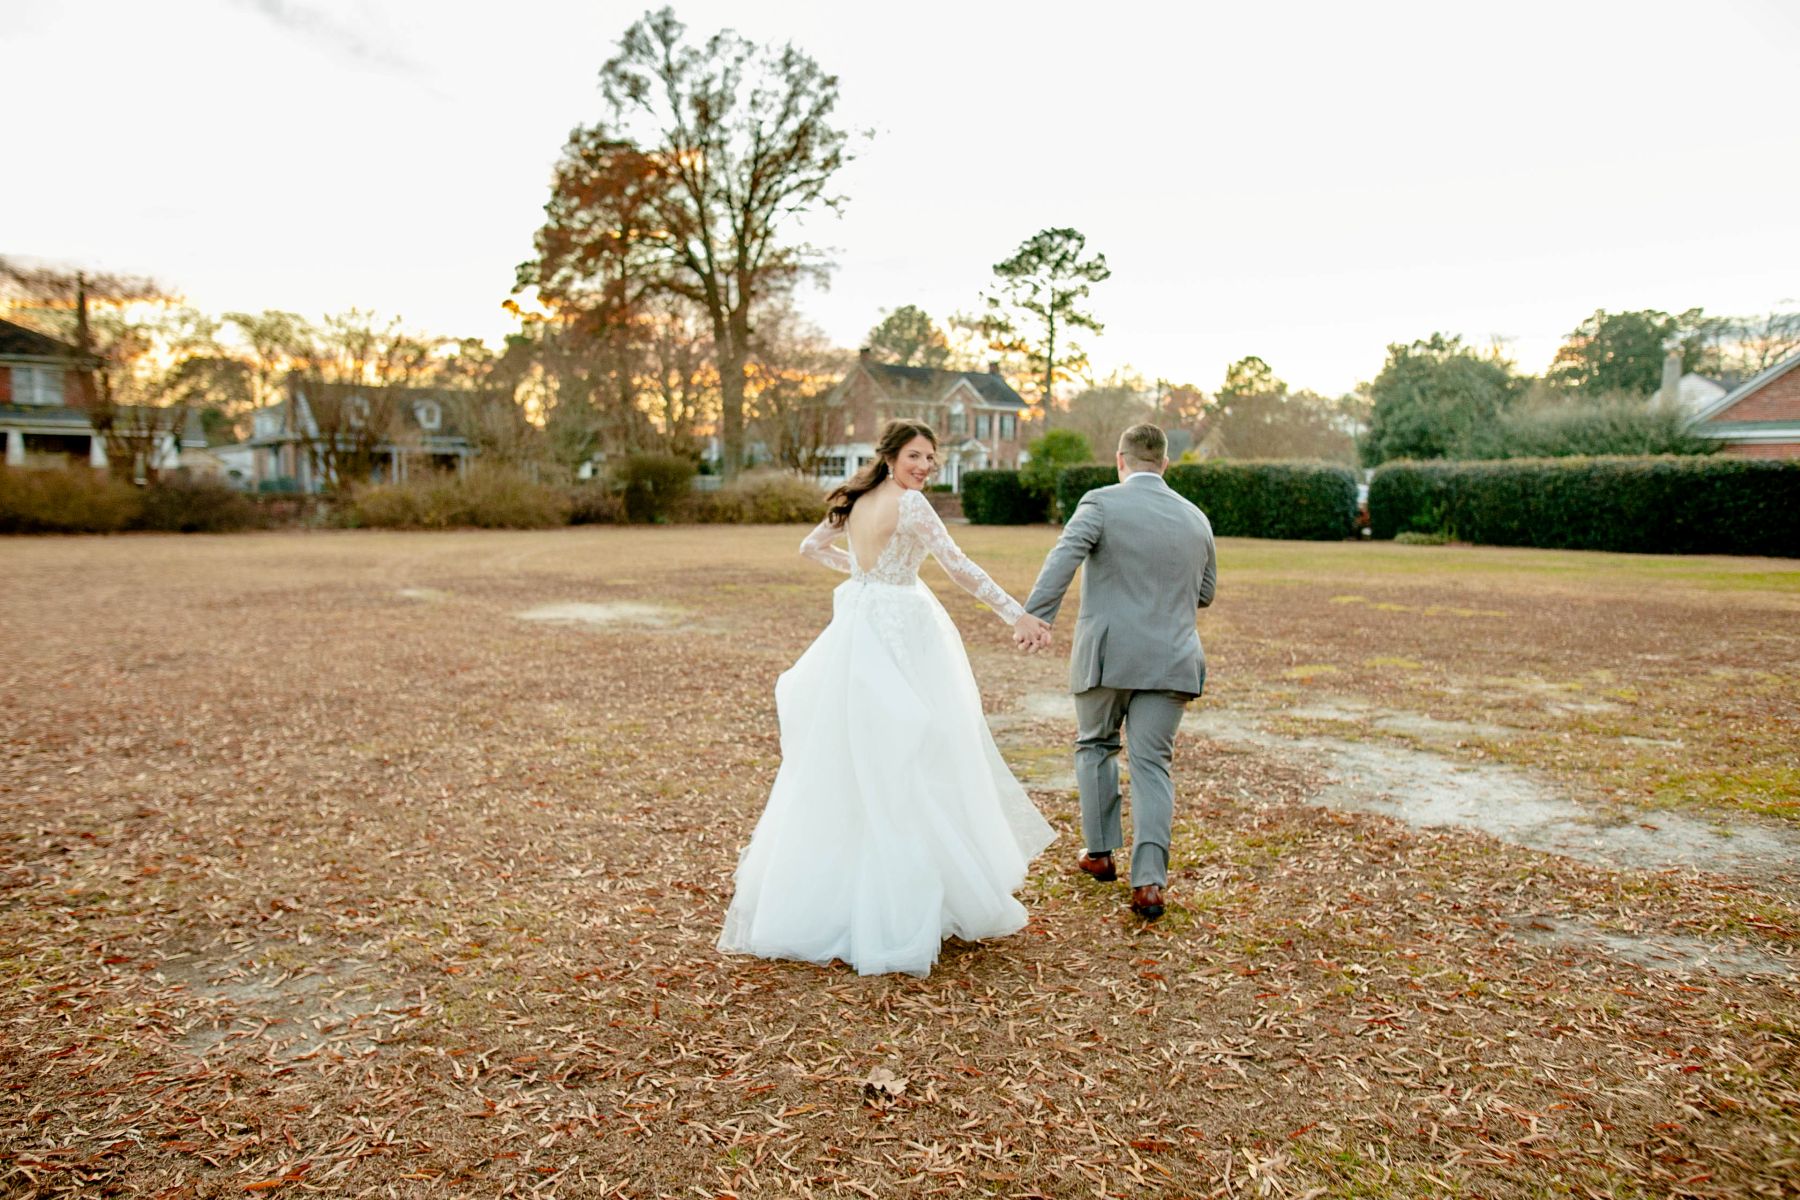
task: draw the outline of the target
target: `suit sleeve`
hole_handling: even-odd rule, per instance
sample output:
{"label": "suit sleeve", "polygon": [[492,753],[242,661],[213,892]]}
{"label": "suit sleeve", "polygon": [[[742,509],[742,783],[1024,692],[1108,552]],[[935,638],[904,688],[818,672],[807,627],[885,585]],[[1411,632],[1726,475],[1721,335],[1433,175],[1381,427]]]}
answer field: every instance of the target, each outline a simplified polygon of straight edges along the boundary
{"label": "suit sleeve", "polygon": [[1090,492],[1082,498],[1044,564],[1025,605],[1026,611],[1047,622],[1054,621],[1076,570],[1099,546],[1102,526],[1100,507],[1094,493]]}
{"label": "suit sleeve", "polygon": [[1205,536],[1203,552],[1203,564],[1199,570],[1198,585],[1198,608],[1210,607],[1214,599],[1216,588],[1216,545],[1209,529]]}

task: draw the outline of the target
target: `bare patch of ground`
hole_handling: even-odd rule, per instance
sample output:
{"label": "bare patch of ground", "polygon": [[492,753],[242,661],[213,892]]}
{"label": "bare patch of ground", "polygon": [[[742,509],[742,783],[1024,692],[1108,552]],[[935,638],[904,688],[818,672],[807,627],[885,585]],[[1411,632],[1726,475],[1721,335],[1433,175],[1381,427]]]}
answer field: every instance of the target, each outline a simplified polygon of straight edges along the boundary
{"label": "bare patch of ground", "polygon": [[598,602],[569,602],[541,605],[515,614],[519,619],[604,627],[620,626],[664,629],[687,625],[686,613],[666,606],[628,601]]}

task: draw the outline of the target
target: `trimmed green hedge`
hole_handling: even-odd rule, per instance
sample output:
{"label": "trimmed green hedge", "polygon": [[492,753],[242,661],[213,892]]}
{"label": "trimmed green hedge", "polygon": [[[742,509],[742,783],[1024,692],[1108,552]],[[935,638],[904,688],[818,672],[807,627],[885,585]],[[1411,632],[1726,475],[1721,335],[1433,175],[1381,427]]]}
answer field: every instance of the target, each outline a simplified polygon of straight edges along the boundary
{"label": "trimmed green hedge", "polygon": [[1357,537],[1357,476],[1350,468],[1336,464],[1301,461],[1214,461],[1172,466],[1164,476],[1171,487],[1197,505],[1209,517],[1216,535],[1298,540],[1342,540]]}
{"label": "trimmed green hedge", "polygon": [[1372,536],[1385,539],[1409,531],[1449,534],[1459,540],[1488,544],[1651,553],[1714,553],[1800,557],[1800,463],[1715,457],[1666,456],[1654,457],[1391,463],[1377,469],[1369,489]]}
{"label": "trimmed green hedge", "polygon": [[1045,504],[1042,498],[1026,492],[1018,470],[970,470],[960,477],[963,513],[972,524],[1001,525],[1036,523],[1046,520]]}
{"label": "trimmed green hedge", "polygon": [[1065,521],[1074,511],[1083,496],[1089,491],[1119,482],[1116,466],[1108,465],[1067,467],[1059,473],[1055,490],[1055,507],[1058,518]]}
{"label": "trimmed green hedge", "polygon": [[[1313,462],[1265,461],[1216,461],[1171,466],[1164,477],[1171,487],[1206,513],[1216,535],[1299,540],[1339,540],[1356,537],[1357,483],[1354,471],[1341,465]],[[1088,490],[1118,482],[1114,467],[1077,467],[1063,471],[1056,490],[1061,513],[1070,514]]]}

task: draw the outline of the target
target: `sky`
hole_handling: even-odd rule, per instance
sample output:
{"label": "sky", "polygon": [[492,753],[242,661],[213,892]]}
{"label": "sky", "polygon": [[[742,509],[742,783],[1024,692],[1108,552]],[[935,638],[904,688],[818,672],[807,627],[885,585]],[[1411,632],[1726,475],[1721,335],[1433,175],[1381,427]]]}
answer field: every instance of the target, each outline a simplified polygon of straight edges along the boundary
{"label": "sky", "polygon": [[[801,306],[839,345],[857,346],[884,310],[915,303],[937,317],[975,309],[994,265],[1041,227],[1076,227],[1114,271],[1090,298],[1106,333],[1087,342],[1095,368],[1217,388],[1230,361],[1258,354],[1292,385],[1338,395],[1379,372],[1387,345],[1446,331],[1483,346],[1497,339],[1523,371],[1541,372],[1564,335],[1596,308],[1747,314],[1800,305],[1800,139],[1793,120],[1793,64],[1800,60],[1800,7],[1789,0],[1480,2],[1092,3],[915,0],[888,7],[793,0],[685,0],[676,11],[699,37],[728,26],[759,42],[794,42],[840,78],[842,124],[867,133],[837,182],[848,206],[795,232],[835,251],[830,290],[805,293]],[[571,128],[605,116],[596,73],[647,3],[543,0],[509,6],[461,0],[9,0],[0,11],[12,143],[0,199],[0,253],[152,274],[207,311],[373,309],[427,333],[500,339],[512,326],[502,307],[541,218],[552,167]]]}

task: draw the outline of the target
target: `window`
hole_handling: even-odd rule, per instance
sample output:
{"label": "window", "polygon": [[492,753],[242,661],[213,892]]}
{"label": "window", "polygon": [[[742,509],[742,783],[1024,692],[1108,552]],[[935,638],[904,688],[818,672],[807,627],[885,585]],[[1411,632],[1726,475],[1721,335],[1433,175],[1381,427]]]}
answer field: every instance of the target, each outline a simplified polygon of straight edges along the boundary
{"label": "window", "polygon": [[415,415],[421,428],[428,431],[434,431],[440,428],[442,419],[442,410],[440,404],[433,400],[421,400],[415,406]]}
{"label": "window", "polygon": [[966,428],[966,415],[963,410],[958,409],[951,412],[948,419],[948,431],[953,435],[961,436],[965,434]]}
{"label": "window", "polygon": [[1004,413],[999,416],[999,436],[1001,440],[1013,440],[1016,435],[1016,414]]}
{"label": "window", "polygon": [[986,412],[976,413],[975,436],[979,439],[986,439],[991,436],[992,428],[992,415]]}
{"label": "window", "polygon": [[846,472],[846,457],[842,455],[824,456],[819,461],[817,469],[817,475],[822,478],[833,477],[843,477]]}
{"label": "window", "polygon": [[12,402],[19,405],[60,406],[63,402],[63,374],[60,368],[49,366],[27,366],[21,365],[12,367]]}
{"label": "window", "polygon": [[344,403],[344,410],[346,422],[351,428],[361,428],[368,420],[370,409],[368,398],[358,395],[347,397]]}

